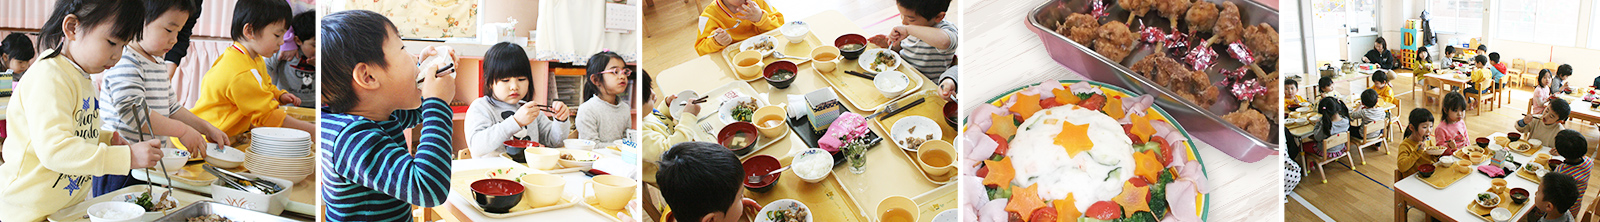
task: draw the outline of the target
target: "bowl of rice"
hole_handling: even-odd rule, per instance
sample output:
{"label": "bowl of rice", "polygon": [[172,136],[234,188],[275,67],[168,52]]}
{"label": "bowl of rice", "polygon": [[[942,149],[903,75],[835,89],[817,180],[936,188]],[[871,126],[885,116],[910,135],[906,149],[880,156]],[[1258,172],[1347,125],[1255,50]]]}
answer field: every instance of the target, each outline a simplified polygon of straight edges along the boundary
{"label": "bowl of rice", "polygon": [[791,167],[796,175],[808,183],[816,183],[821,181],[830,174],[834,162],[832,156],[825,150],[818,148],[811,148],[800,151],[796,154],[791,163]]}

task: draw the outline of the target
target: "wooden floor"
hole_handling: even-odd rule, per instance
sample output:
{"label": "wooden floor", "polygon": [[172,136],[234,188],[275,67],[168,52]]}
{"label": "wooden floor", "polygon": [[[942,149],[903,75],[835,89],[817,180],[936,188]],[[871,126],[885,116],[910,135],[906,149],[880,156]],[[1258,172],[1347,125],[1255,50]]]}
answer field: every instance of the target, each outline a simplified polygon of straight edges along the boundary
{"label": "wooden floor", "polygon": [[[1326,165],[1328,183],[1323,184],[1315,171],[1304,177],[1294,191],[1319,210],[1334,220],[1343,221],[1393,221],[1393,193],[1392,188],[1397,155],[1388,155],[1369,147],[1365,152],[1366,165],[1355,164],[1353,170],[1345,164],[1333,163]],[[1496,132],[1514,131],[1513,125],[1526,111],[1527,101],[1532,97],[1531,88],[1512,88],[1507,99],[1510,103],[1491,111],[1487,110],[1476,116],[1472,110],[1467,111],[1468,134],[1473,138],[1487,136]],[[1397,96],[1400,100],[1400,118],[1407,119],[1409,111],[1426,102],[1425,107],[1434,112],[1435,118],[1439,115],[1434,103],[1420,97],[1415,101],[1412,94],[1401,94],[1411,89],[1412,77],[1400,76],[1393,82]],[[1297,201],[1291,199],[1284,206],[1287,221],[1315,221],[1322,220]],[[1589,192],[1584,195],[1585,206],[1591,205],[1595,199],[1596,181],[1590,180]],[[1583,131],[1594,131],[1591,123],[1569,122],[1566,127]],[[1422,221],[1424,214],[1419,210],[1409,210],[1406,214],[1409,221]],[[1337,83],[1336,90],[1340,92],[1349,92],[1350,85]],[[1398,141],[1403,138],[1397,132],[1390,141]]]}
{"label": "wooden floor", "polygon": [[[698,33],[698,21],[700,12],[717,0],[655,0],[653,5],[643,8],[644,20],[644,70],[653,74],[697,57],[692,44]],[[768,0],[767,2],[783,14],[786,20],[792,21],[801,20],[824,11],[837,10],[866,31],[863,35],[888,34],[892,28],[901,24],[898,10],[894,0],[830,0],[788,1]],[[947,21],[959,21],[958,4],[953,0],[946,16]]]}

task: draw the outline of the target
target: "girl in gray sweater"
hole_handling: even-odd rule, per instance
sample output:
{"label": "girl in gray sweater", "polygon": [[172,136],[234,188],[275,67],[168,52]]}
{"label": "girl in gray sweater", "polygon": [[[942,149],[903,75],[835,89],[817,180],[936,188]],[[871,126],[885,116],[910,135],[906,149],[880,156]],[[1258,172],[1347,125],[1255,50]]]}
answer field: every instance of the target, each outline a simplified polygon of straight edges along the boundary
{"label": "girl in gray sweater", "polygon": [[525,53],[519,46],[508,42],[502,42],[492,47],[485,55],[482,92],[484,96],[472,101],[466,114],[466,133],[468,137],[468,146],[473,157],[493,157],[505,152],[503,144],[507,140],[518,139],[534,141],[548,147],[564,147],[563,141],[569,134],[571,128],[567,121],[572,114],[564,103],[557,101],[550,103],[548,107],[541,107],[541,102],[526,102],[531,96],[530,91],[531,68]]}
{"label": "girl in gray sweater", "polygon": [[584,88],[584,97],[588,99],[580,105],[577,120],[578,137],[582,139],[601,141],[611,141],[626,138],[626,131],[633,122],[631,104],[621,96],[631,86],[632,70],[626,63],[620,55],[609,51],[595,54],[588,60],[587,69],[588,87]]}

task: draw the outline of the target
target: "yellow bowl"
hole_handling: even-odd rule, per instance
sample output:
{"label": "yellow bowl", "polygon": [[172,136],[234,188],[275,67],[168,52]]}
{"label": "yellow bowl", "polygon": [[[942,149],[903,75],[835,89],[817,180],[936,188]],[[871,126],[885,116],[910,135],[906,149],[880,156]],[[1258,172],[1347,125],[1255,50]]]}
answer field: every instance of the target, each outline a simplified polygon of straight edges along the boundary
{"label": "yellow bowl", "polygon": [[953,166],[956,159],[956,155],[954,151],[953,145],[942,140],[931,140],[921,144],[917,153],[917,162],[924,172],[932,176],[941,176],[947,174]]}
{"label": "yellow bowl", "polygon": [[810,55],[813,61],[814,68],[823,72],[829,72],[834,71],[837,66],[837,63],[841,56],[838,48],[833,46],[823,45],[825,46],[818,46],[811,51]]}
{"label": "yellow bowl", "polygon": [[880,202],[876,209],[876,216],[880,222],[913,222],[917,221],[918,213],[918,208],[915,202],[909,198],[903,196],[895,195],[886,198]]}
{"label": "yellow bowl", "polygon": [[785,108],[778,106],[766,106],[757,109],[753,114],[755,121],[754,123],[762,135],[767,138],[774,138],[782,136],[787,132],[788,127],[785,121]]}
{"label": "yellow bowl", "polygon": [[735,55],[733,61],[728,61],[734,63],[736,74],[740,79],[753,79],[761,76],[762,67],[764,67],[762,59],[764,57],[759,51],[744,51]]}

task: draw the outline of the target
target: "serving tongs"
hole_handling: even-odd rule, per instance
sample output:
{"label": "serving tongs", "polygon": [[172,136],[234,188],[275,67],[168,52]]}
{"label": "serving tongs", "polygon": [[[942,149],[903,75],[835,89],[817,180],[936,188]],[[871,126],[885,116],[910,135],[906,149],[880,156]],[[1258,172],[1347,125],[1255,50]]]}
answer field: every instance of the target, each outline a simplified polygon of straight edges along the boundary
{"label": "serving tongs", "polygon": [[253,193],[267,195],[277,193],[282,191],[283,187],[273,182],[259,178],[249,179],[245,177],[226,170],[219,169],[208,164],[202,166],[206,171],[216,176],[230,186],[230,188]]}
{"label": "serving tongs", "polygon": [[[124,100],[118,104],[124,104],[119,107],[131,107],[139,110],[122,110],[122,111],[142,114],[143,118],[138,120],[140,122],[135,130],[145,130],[139,133],[139,142],[147,141],[146,135],[154,135],[153,125],[150,121],[150,109],[148,105],[144,100],[140,100],[136,107],[131,104],[125,104],[132,101]],[[164,164],[164,160],[158,158],[158,165],[163,176],[167,184],[162,184],[162,187],[166,189],[160,196],[149,195],[158,199],[153,200],[155,205],[159,205],[166,200],[166,197],[170,195],[172,189],[169,184],[173,182]],[[147,194],[153,193],[154,189],[154,182],[147,185]],[[162,215],[166,215],[166,211],[162,211]]]}

